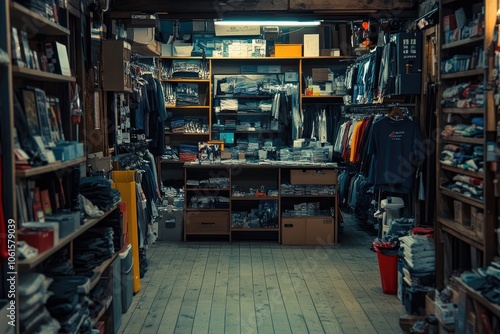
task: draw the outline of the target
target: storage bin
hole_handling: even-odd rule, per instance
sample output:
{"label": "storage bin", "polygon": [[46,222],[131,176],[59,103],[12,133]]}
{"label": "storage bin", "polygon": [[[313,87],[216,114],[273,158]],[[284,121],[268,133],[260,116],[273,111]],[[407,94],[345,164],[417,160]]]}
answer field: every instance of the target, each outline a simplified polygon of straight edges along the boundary
{"label": "storage bin", "polygon": [[121,313],[124,314],[127,312],[132,302],[133,294],[133,260],[132,256],[131,245],[129,244],[125,252],[120,253],[119,256],[121,263],[121,300]]}
{"label": "storage bin", "polygon": [[113,296],[112,303],[112,307],[114,332],[117,332],[121,325],[122,319],[122,299],[121,276],[121,258],[116,258],[111,265],[112,266],[113,284],[112,282],[113,290],[112,294]]}
{"label": "storage bin", "polygon": [[382,288],[384,294],[390,294],[397,295],[398,273],[398,262],[399,258],[398,255],[392,255],[389,250],[381,249],[376,249],[378,257],[378,261],[381,280]]}
{"label": "storage bin", "polygon": [[301,57],[302,55],[302,44],[275,44],[275,57],[287,58],[288,57]]}
{"label": "storage bin", "polygon": [[182,241],[183,231],[183,211],[176,211],[168,212],[166,207],[159,207],[158,210],[159,216],[155,220],[158,224],[158,240],[163,241]]}
{"label": "storage bin", "polygon": [[427,288],[416,286],[413,286],[405,288],[404,293],[405,295],[404,300],[404,304],[406,312],[411,315],[425,315],[425,300],[428,290]]}

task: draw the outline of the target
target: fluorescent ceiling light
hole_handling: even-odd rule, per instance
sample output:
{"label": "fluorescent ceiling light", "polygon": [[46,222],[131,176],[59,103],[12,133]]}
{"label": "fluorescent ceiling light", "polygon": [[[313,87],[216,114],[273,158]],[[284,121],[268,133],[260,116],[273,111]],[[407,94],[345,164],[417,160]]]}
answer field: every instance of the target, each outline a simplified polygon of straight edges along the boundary
{"label": "fluorescent ceiling light", "polygon": [[229,20],[217,20],[213,23],[216,25],[227,26],[241,25],[254,26],[270,26],[268,25],[275,26],[317,26],[321,24],[321,21],[278,21],[259,21]]}

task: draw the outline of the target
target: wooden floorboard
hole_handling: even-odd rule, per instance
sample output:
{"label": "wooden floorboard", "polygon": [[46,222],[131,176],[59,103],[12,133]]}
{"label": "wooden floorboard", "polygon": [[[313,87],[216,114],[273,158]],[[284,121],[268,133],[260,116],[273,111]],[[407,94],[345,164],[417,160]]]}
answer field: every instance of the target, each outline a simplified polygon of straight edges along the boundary
{"label": "wooden floorboard", "polygon": [[119,333],[127,334],[150,333],[267,333],[285,334],[292,333],[326,333],[330,334],[370,333],[399,334],[399,316],[406,312],[396,296],[383,294],[376,254],[369,248],[377,234],[348,215],[344,215],[346,224],[339,246],[297,247],[283,246],[275,242],[158,242],[147,249],[149,265],[148,271],[141,281],[141,289],[134,297],[131,307],[123,317]]}

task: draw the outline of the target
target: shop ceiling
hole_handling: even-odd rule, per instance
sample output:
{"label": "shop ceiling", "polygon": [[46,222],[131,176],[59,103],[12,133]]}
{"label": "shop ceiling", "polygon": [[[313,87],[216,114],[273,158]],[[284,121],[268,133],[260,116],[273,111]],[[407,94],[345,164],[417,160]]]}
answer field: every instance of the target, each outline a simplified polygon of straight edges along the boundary
{"label": "shop ceiling", "polygon": [[149,0],[145,1],[131,0],[111,0],[112,13],[120,16],[132,13],[157,13],[161,19],[189,18],[194,19],[216,19],[238,17],[250,17],[255,14],[260,18],[267,15],[272,16],[295,17],[307,19],[311,18],[320,19],[350,18],[370,16],[382,18],[397,17],[415,17],[418,0],[312,0],[184,0],[180,1],[170,0]]}

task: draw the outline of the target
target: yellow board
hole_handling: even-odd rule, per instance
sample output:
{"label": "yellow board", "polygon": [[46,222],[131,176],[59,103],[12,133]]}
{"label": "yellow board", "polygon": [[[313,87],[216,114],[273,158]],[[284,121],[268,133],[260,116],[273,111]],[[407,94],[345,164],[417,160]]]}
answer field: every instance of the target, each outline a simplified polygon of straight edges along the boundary
{"label": "yellow board", "polygon": [[137,214],[136,191],[136,184],[135,179],[136,175],[136,171],[113,171],[112,173],[113,187],[121,192],[121,200],[126,203],[127,211],[128,239],[132,247],[133,267],[133,292],[136,293],[140,291],[140,275],[139,252],[139,240],[138,229]]}

